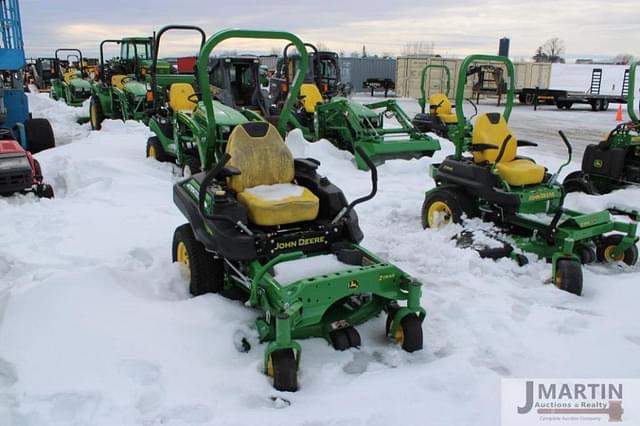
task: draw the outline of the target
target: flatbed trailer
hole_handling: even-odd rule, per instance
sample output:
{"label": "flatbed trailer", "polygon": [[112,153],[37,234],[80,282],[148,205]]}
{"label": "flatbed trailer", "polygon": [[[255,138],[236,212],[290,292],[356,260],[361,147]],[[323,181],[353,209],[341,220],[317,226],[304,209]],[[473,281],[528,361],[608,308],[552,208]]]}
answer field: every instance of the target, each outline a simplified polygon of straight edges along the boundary
{"label": "flatbed trailer", "polygon": [[593,111],[607,111],[610,103],[626,104],[627,100],[629,76],[628,70],[625,71],[624,79],[620,95],[614,95],[600,94],[600,89],[602,77],[602,69],[596,68],[592,71],[591,86],[589,90],[584,92],[559,89],[533,88],[522,88],[515,91],[520,103],[528,105],[539,105],[541,104],[554,105],[559,109],[569,109],[575,104],[586,104],[590,105]]}

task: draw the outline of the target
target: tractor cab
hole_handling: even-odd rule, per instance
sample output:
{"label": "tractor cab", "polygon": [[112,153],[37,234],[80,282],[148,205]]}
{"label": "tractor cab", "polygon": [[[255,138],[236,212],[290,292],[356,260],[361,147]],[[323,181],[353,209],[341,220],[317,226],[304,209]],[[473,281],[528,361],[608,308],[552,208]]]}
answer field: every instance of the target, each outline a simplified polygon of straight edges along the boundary
{"label": "tractor cab", "polygon": [[258,58],[253,56],[216,57],[211,61],[210,82],[214,98],[222,103],[235,109],[246,108],[262,116],[268,116],[267,99],[269,94],[262,88],[260,62]]}

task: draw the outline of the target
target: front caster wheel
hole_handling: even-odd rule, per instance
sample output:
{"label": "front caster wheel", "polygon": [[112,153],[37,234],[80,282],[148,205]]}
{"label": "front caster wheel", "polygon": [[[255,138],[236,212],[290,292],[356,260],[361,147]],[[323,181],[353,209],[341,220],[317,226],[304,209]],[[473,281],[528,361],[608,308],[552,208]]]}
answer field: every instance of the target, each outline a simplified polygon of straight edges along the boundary
{"label": "front caster wheel", "polygon": [[294,392],[298,390],[297,377],[297,363],[293,349],[281,349],[275,351],[270,354],[267,367],[267,375],[272,378],[274,388],[280,391],[290,392]]}
{"label": "front caster wheel", "polygon": [[48,184],[38,184],[35,188],[35,195],[40,198],[45,198],[50,199],[54,198],[54,192],[52,186]]}
{"label": "front caster wheel", "polygon": [[570,259],[559,259],[556,266],[556,270],[554,278],[554,284],[560,289],[576,295],[580,296],[583,288],[583,278],[581,265],[578,261]]}
{"label": "front caster wheel", "polygon": [[[413,352],[423,349],[423,337],[422,326],[420,318],[416,315],[411,314],[406,316],[401,320],[400,325],[392,337],[395,342],[401,345],[402,349],[408,352]],[[390,311],[389,316],[391,317],[387,319],[387,333],[389,333],[389,329],[392,321],[393,321],[392,315],[396,312]]]}

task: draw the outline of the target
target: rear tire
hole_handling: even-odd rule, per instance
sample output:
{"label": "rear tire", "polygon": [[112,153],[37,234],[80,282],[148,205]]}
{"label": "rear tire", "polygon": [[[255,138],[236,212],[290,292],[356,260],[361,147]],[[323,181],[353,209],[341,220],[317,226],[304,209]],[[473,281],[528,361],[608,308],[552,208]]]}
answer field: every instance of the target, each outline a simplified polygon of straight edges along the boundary
{"label": "rear tire", "polygon": [[621,256],[615,257],[612,254],[613,249],[622,241],[623,237],[621,234],[613,234],[605,237],[597,244],[596,251],[597,261],[607,263],[612,262],[621,261],[630,266],[636,265],[639,256],[637,247],[635,244],[626,249]]}
{"label": "rear tire", "polygon": [[52,186],[48,184],[41,184],[43,183],[36,185],[35,192],[36,196],[40,198],[45,198],[50,199],[54,198],[54,192]]}
{"label": "rear tire", "polygon": [[186,157],[183,165],[182,163],[182,176],[186,178],[200,172],[200,161],[193,157]]}
{"label": "rear tire", "polygon": [[276,390],[287,392],[294,392],[298,390],[297,377],[297,363],[293,349],[281,349],[275,351],[270,354],[269,365],[267,369],[267,373],[273,380],[273,385]]}
{"label": "rear tire", "polygon": [[583,288],[583,278],[581,265],[578,261],[571,259],[558,259],[556,267],[556,271],[554,279],[554,284],[560,289],[576,295],[580,296]]}
{"label": "rear tire", "polygon": [[153,136],[148,139],[146,149],[146,158],[153,158],[160,162],[168,162],[169,158],[160,141],[157,136]]}
{"label": "rear tire", "polygon": [[177,228],[174,233],[172,248],[172,258],[174,262],[179,262],[183,264],[188,268],[190,284],[189,290],[194,297],[208,293],[216,293],[224,290],[224,261],[220,258],[216,258],[210,253],[206,252],[203,244],[197,241],[190,224],[187,223]]}
{"label": "rear tire", "polygon": [[577,171],[571,173],[564,179],[563,184],[566,193],[575,192],[582,192],[586,194],[592,195],[596,195],[599,193],[595,185],[591,181],[586,179],[581,171]]}
{"label": "rear tire", "polygon": [[451,223],[460,223],[464,213],[469,217],[477,216],[477,209],[472,198],[465,193],[454,189],[440,188],[427,194],[423,203],[421,214],[422,224],[423,228],[433,228],[437,229],[445,226]]}
{"label": "rear tire", "polygon": [[92,129],[93,130],[97,131],[101,130],[101,125],[104,120],[104,115],[101,104],[98,97],[98,96],[91,96],[90,105],[90,121]]}
{"label": "rear tire", "polygon": [[33,154],[55,147],[55,137],[50,122],[44,118],[33,118],[25,120],[25,132],[29,149],[29,151]]}

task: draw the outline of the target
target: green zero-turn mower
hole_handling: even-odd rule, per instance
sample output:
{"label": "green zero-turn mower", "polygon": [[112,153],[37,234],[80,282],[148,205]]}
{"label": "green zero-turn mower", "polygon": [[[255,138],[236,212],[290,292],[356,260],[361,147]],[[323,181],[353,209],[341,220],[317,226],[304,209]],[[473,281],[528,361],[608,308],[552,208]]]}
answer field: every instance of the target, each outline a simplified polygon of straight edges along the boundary
{"label": "green zero-turn mower", "polygon": [[[207,70],[210,52],[220,43],[230,38],[282,39],[289,40],[302,49],[302,41],[288,32],[229,29],[210,36],[200,53],[197,66],[203,122],[211,143],[203,146],[207,161],[216,161],[211,167],[174,185],[174,202],[189,221],[175,230],[173,244],[173,260],[185,264],[189,277],[191,294],[196,295],[212,292],[241,292],[245,300],[260,312],[255,324],[260,340],[268,342],[264,354],[264,372],[272,378],[276,390],[297,391],[297,373],[301,357],[301,345],[293,339],[324,336],[338,350],[361,346],[361,338],[354,327],[374,317],[384,310],[388,312],[386,333],[410,352],[422,349],[422,323],[426,311],[420,306],[421,284],[401,270],[359,246],[362,236],[354,206],[375,196],[377,185],[376,169],[361,148],[361,154],[371,167],[372,189],[370,194],[348,204],[340,189],[317,173],[318,162],[312,159],[294,159],[276,127],[265,121],[246,122],[235,126],[225,144],[212,135],[218,131]],[[327,270],[309,277],[285,277],[287,271],[318,267],[324,264]],[[296,99],[301,81],[292,86],[290,103]],[[306,69],[308,56],[302,53],[301,70]],[[222,154],[217,158],[217,147],[223,148]],[[281,125],[285,124],[286,117],[281,117]]]}
{"label": "green zero-turn mower", "polygon": [[[311,68],[306,74],[305,82],[300,89],[300,99],[293,114],[288,121],[288,126],[301,129],[305,138],[314,141],[325,138],[341,149],[350,151],[354,154],[357,167],[366,171],[367,166],[356,147],[360,147],[377,163],[393,158],[414,158],[431,155],[440,148],[439,141],[418,130],[412,123],[406,112],[392,99],[366,104],[361,104],[342,96],[327,97],[328,91],[324,97],[312,72],[318,72]],[[289,90],[286,82],[280,76],[272,83],[271,95],[276,104],[276,109],[280,92]],[[285,80],[296,71],[297,61],[288,61],[284,78]],[[384,127],[384,118],[394,119],[399,123],[399,127]],[[320,68],[328,71],[329,67]],[[275,90],[274,85],[281,88]],[[288,56],[285,49],[284,57]]]}
{"label": "green zero-turn mower", "polygon": [[[235,104],[227,105],[221,101],[229,99],[216,85],[213,76],[218,74],[219,65],[227,63],[219,58],[215,58],[201,70],[196,67],[195,73],[181,74],[172,74],[156,73],[153,63],[150,71],[152,92],[154,99],[154,107],[151,112],[149,127],[156,135],[148,139],[146,155],[161,161],[174,162],[181,166],[183,176],[189,176],[194,173],[209,168],[224,152],[224,147],[231,132],[237,125],[255,120],[263,121],[262,117],[250,108],[242,106],[238,111]],[[201,37],[200,49],[204,45],[206,38],[204,31],[199,27],[187,25],[171,25],[163,28],[158,32],[155,39],[154,60],[155,64],[163,34],[173,30],[197,32]],[[211,96],[211,101],[204,100],[198,79],[201,72],[208,77],[207,89]],[[212,108],[215,118],[214,122],[215,130],[209,133],[208,126],[208,106]],[[231,82],[227,81],[227,88],[230,93]],[[252,57],[247,57],[248,62],[253,63]],[[205,102],[212,103],[206,106]]]}
{"label": "green zero-turn mower", "polygon": [[[57,70],[56,77],[51,79],[51,83],[50,97],[56,100],[63,99],[69,106],[81,106],[91,95],[91,81],[83,66],[84,62],[82,54],[79,49],[72,49],[62,48],[55,51],[55,55],[54,66]],[[60,53],[68,53],[66,61],[60,58]],[[75,66],[71,63],[70,57],[75,56],[77,61]]]}
{"label": "green zero-turn mower", "polygon": [[[640,185],[640,121],[635,110],[636,75],[639,62],[630,64],[629,85],[627,103],[627,110],[630,120],[616,126],[605,139],[597,144],[591,144],[587,146],[582,160],[581,170],[569,174],[563,182],[567,192],[580,191],[590,194],[604,194],[631,185]],[[637,219],[639,216],[637,211],[631,212],[626,211]]]}
{"label": "green zero-turn mower", "polygon": [[[133,120],[148,123],[148,112],[153,106],[152,92],[146,80],[151,64],[153,45],[153,37],[131,37],[118,40],[113,39],[105,40],[100,43],[100,81],[93,84],[90,108],[90,121],[93,130],[100,130],[102,121],[106,118],[110,119]],[[120,46],[120,56],[112,59],[105,63],[104,56],[104,44],[116,44]],[[155,73],[169,73],[170,67],[169,62],[156,63]]]}
{"label": "green zero-turn mower", "polygon": [[[452,105],[449,99],[451,87],[451,76],[449,68],[443,64],[431,64],[425,66],[421,73],[421,96],[418,100],[420,107],[420,113],[416,114],[412,122],[420,131],[427,132],[432,132],[444,138],[448,138],[449,129],[455,130],[457,123],[456,113],[452,111]],[[427,100],[425,86],[428,73],[434,70],[441,70],[442,77],[446,77],[446,91],[432,94]],[[429,111],[426,113],[427,101],[428,103]]]}
{"label": "green zero-turn mower", "polygon": [[[532,142],[517,139],[507,125],[513,104],[514,68],[508,58],[483,55],[471,55],[463,61],[456,91],[456,111],[459,129],[454,140],[455,152],[441,163],[432,165],[431,173],[437,186],[426,193],[422,211],[423,227],[438,227],[451,222],[461,222],[464,215],[468,217],[480,216],[504,228],[521,250],[533,253],[552,262],[552,281],[560,288],[579,295],[582,290],[582,276],[581,263],[622,261],[630,265],[635,264],[638,258],[636,223],[613,222],[608,211],[585,214],[563,208],[565,189],[556,181],[560,170],[571,161],[571,146],[561,131],[560,135],[569,152],[569,158],[553,176],[542,166],[528,158],[517,155],[517,147],[537,146]],[[464,136],[465,120],[462,107],[467,67],[475,61],[503,62],[509,74],[507,101],[504,113],[484,113],[477,116],[470,137]],[[520,255],[517,260],[525,261]]]}

